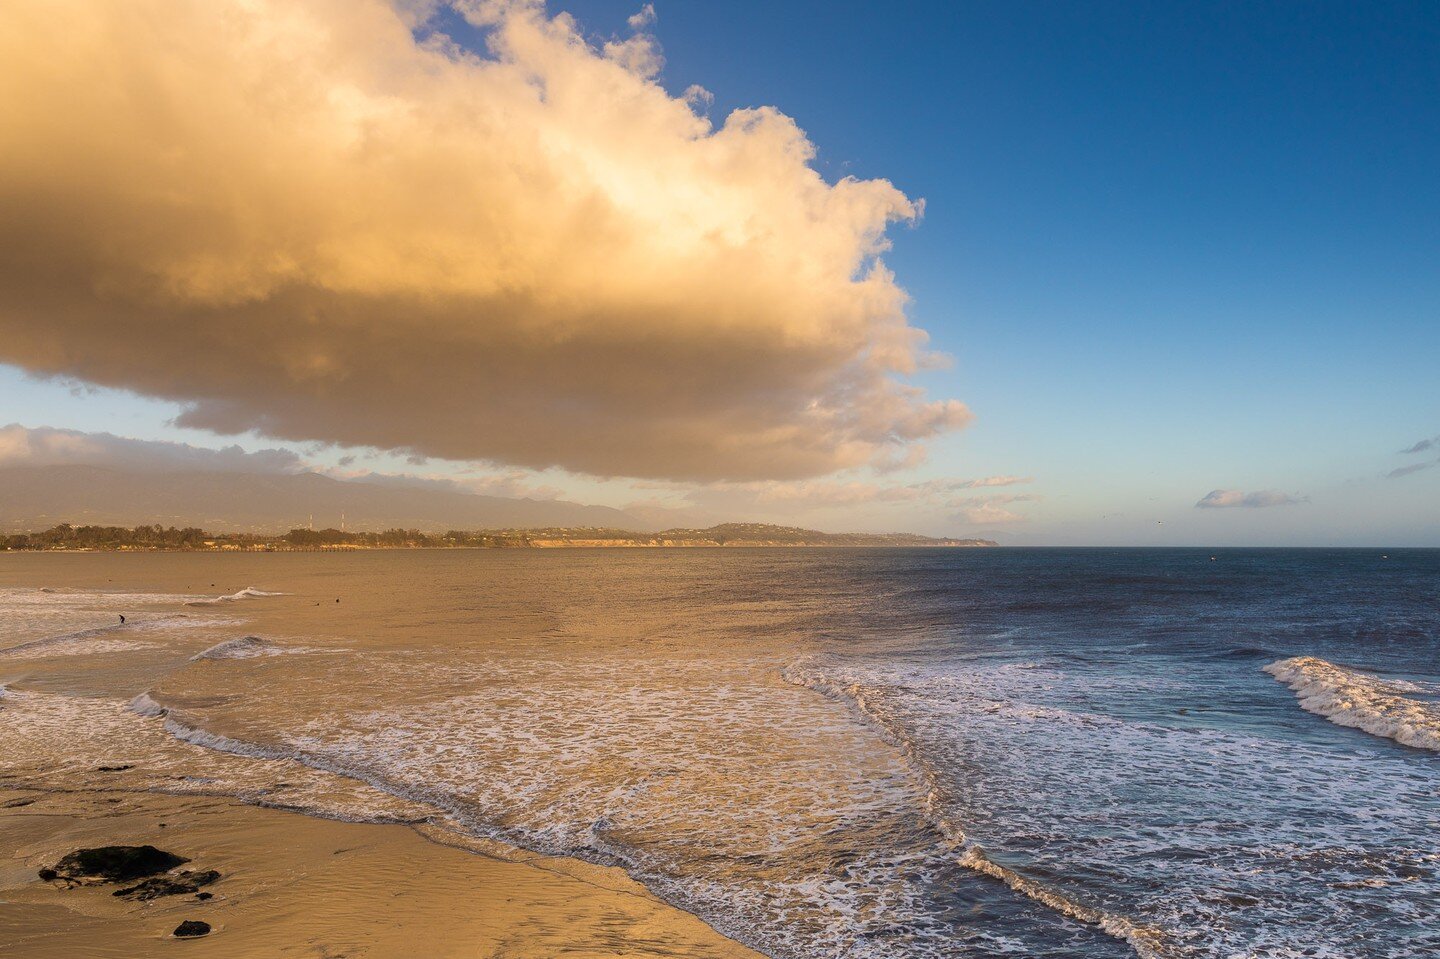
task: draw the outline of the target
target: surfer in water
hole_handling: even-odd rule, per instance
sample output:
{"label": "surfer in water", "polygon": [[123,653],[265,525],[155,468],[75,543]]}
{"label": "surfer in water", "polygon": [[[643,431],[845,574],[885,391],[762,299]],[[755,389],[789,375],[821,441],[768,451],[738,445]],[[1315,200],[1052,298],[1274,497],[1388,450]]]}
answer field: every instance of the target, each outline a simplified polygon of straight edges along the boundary
{"label": "surfer in water", "polygon": [[126,618],[124,614],[119,614],[119,620],[121,625],[124,625],[126,622]]}

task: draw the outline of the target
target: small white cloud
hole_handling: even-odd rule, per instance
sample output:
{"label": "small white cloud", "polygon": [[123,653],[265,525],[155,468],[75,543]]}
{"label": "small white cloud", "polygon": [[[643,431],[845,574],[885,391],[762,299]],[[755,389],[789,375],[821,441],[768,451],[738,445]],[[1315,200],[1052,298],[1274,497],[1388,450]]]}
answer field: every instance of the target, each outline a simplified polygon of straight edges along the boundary
{"label": "small white cloud", "polygon": [[638,11],[629,17],[627,21],[632,30],[641,31],[655,24],[657,20],[657,16],[653,3],[647,3]]}
{"label": "small white cloud", "polygon": [[1307,497],[1301,497],[1275,490],[1266,490],[1251,492],[1229,489],[1217,489],[1210,492],[1194,505],[1198,508],[1208,509],[1221,508],[1261,508],[1300,504],[1308,501]]}
{"label": "small white cloud", "polygon": [[1009,475],[998,475],[979,479],[962,481],[952,488],[960,489],[998,487],[1034,483],[1034,477]]}
{"label": "small white cloud", "polygon": [[700,115],[705,115],[713,104],[715,98],[713,93],[699,84],[693,84],[684,91],[682,96],[694,112]]}
{"label": "small white cloud", "polygon": [[1025,522],[1027,517],[1008,508],[1001,502],[990,500],[976,500],[973,504],[961,508],[955,517],[959,521],[972,525],[1008,525]]}

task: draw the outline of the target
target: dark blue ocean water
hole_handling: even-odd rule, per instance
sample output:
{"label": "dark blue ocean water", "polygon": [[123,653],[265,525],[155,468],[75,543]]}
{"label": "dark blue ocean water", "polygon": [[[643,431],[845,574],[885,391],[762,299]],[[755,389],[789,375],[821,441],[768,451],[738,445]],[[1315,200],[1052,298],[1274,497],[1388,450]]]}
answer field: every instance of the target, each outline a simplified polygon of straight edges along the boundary
{"label": "dark blue ocean water", "polygon": [[[1095,910],[1145,952],[1209,956],[1420,956],[1440,951],[1440,635],[1440,552],[1360,550],[1173,550],[1005,550],[1002,555],[913,555],[876,575],[890,590],[895,620],[835,628],[828,649],[798,671],[806,684],[853,703],[908,751],[933,788],[935,813],[973,850],[972,863],[1063,909]],[[1306,703],[1263,667],[1304,656],[1278,668],[1306,694]]]}
{"label": "dark blue ocean water", "polygon": [[[34,646],[0,656],[0,683],[10,684],[0,756],[23,751],[43,770],[47,736],[83,724],[97,763],[151,742],[138,770],[174,787],[202,746],[212,758],[261,757],[291,786],[309,772],[316,808],[366,818],[429,809],[439,829],[617,865],[723,931],[777,957],[1326,957],[1418,959],[1440,950],[1440,550],[721,550],[456,551],[224,557],[33,557],[0,570],[0,603]],[[189,607],[197,581],[278,593]],[[52,779],[79,776],[74,735],[55,739]],[[125,608],[143,633],[86,632]]]}

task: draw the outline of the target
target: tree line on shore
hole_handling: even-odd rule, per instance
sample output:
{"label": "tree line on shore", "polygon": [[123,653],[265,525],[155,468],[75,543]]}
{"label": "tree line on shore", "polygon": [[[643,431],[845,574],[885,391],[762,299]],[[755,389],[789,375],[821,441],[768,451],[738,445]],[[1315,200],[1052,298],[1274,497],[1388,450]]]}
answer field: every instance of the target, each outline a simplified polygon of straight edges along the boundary
{"label": "tree line on shore", "polygon": [[473,547],[525,545],[525,536],[507,534],[449,531],[441,535],[426,534],[418,530],[398,528],[376,532],[349,532],[333,529],[297,528],[279,536],[247,533],[212,534],[200,528],[165,526],[158,524],[132,527],[90,525],[74,526],[67,523],[39,532],[23,533],[0,537],[0,550],[151,549],[198,550],[218,549],[319,548],[330,546],[379,547]]}

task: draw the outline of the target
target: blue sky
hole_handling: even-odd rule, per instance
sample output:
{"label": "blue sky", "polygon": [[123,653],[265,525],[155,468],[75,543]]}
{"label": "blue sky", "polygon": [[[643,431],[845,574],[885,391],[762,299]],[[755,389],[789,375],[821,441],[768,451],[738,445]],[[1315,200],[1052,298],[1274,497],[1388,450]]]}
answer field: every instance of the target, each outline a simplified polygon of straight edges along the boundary
{"label": "blue sky", "polygon": [[[1034,477],[1006,523],[969,522],[953,511],[800,510],[798,517],[829,528],[907,526],[933,532],[990,534],[1017,543],[1362,543],[1440,545],[1440,467],[1385,479],[1392,469],[1429,460],[1397,452],[1440,431],[1440,9],[1431,3],[1269,3],[1196,5],[1145,3],[698,3],[660,1],[654,30],[666,58],[660,80],[674,95],[697,83],[715,95],[710,115],[771,104],[795,119],[819,149],[815,167],[826,177],[885,178],[926,206],[917,225],[893,227],[886,262],[911,298],[907,314],[953,362],[915,378],[932,396],[962,400],[976,414],[972,426],[929,443],[929,462],[897,481],[1004,475]],[[0,420],[216,445],[213,435],[165,425],[179,407],[114,391],[73,395],[65,384],[35,382],[9,366],[0,371]],[[620,505],[655,495],[630,483],[546,471],[535,481],[574,498]],[[624,35],[636,3],[578,0],[559,4],[597,38]],[[1285,492],[1298,502],[1259,508],[1197,509],[1194,504],[1212,489]],[[447,473],[457,465],[378,454],[361,465],[384,471]],[[347,450],[310,449],[314,462],[333,465]],[[461,43],[477,37],[454,18],[447,25]],[[684,489],[667,489],[668,505],[686,505]]]}

